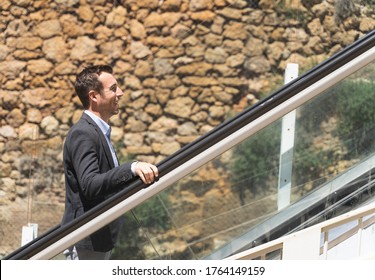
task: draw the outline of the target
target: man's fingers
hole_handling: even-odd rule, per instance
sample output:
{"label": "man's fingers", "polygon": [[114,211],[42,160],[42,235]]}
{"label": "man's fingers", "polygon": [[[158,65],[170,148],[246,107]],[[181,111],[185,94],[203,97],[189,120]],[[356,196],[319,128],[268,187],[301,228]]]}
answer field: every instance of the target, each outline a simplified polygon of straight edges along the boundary
{"label": "man's fingers", "polygon": [[140,178],[143,182],[147,184],[146,180],[142,172],[139,172],[137,173]]}
{"label": "man's fingers", "polygon": [[158,170],[156,166],[152,165],[150,166],[153,172],[155,178],[159,176]]}
{"label": "man's fingers", "polygon": [[145,166],[143,170],[142,169],[145,179],[146,183],[149,184],[153,182],[154,180],[154,176],[153,172],[149,166]]}

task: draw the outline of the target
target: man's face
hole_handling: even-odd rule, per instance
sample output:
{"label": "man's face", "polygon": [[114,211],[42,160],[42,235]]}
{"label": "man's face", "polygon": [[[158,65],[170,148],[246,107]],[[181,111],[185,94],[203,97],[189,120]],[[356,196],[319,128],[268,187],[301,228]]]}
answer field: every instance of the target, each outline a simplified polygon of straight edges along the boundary
{"label": "man's face", "polygon": [[122,90],[118,86],[117,82],[113,75],[105,72],[100,74],[99,79],[102,83],[103,87],[103,91],[99,94],[97,94],[97,103],[98,107],[97,108],[99,112],[104,119],[108,119],[112,116],[119,113],[119,100],[123,94]]}

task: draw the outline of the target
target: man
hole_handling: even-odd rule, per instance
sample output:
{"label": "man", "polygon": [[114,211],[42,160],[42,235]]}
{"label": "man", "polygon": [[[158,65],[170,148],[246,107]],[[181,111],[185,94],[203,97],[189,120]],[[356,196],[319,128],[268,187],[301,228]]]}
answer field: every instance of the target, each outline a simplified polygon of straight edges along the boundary
{"label": "man", "polygon": [[[136,162],[119,165],[115,152],[110,140],[110,133],[109,118],[119,113],[119,100],[124,94],[118,85],[111,67],[106,65],[86,67],[76,76],[75,90],[85,110],[77,123],[71,127],[65,141],[63,155],[66,191],[65,212],[62,221],[62,226],[80,216],[123,188],[129,180],[137,176],[146,184],[152,184],[158,176],[158,170],[156,166],[145,162]],[[63,252],[68,259],[109,259],[111,251],[116,241],[117,234],[122,220],[118,219],[79,242],[73,247]]]}

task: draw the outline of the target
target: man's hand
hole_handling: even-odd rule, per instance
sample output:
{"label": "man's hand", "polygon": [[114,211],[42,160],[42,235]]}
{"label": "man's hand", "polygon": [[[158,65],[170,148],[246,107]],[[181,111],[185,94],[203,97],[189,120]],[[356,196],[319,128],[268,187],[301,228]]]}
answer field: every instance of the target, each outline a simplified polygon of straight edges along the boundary
{"label": "man's hand", "polygon": [[136,162],[134,168],[135,173],[138,175],[145,184],[150,184],[154,182],[158,176],[159,176],[157,167],[156,166],[146,162]]}

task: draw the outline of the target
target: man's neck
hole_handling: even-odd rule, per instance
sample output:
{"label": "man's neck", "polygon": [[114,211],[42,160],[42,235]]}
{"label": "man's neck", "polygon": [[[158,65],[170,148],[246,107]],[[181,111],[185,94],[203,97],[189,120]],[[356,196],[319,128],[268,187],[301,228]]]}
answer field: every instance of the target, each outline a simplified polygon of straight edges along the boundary
{"label": "man's neck", "polygon": [[106,118],[102,116],[99,112],[95,111],[90,108],[88,109],[87,110],[94,114],[108,124],[109,124],[109,118]]}

